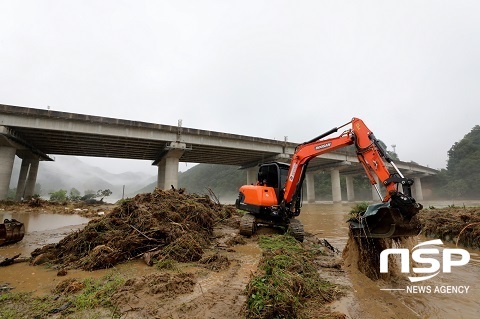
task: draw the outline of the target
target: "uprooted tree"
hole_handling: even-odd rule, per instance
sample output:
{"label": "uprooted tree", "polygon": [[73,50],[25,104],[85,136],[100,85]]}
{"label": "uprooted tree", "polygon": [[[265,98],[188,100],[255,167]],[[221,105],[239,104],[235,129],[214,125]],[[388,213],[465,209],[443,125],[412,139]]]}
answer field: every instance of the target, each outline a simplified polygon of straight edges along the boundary
{"label": "uprooted tree", "polygon": [[102,197],[98,200],[98,202],[103,202],[103,199],[106,197],[110,196],[112,193],[113,192],[109,189],[102,190],[100,189],[96,191],[96,192],[92,190],[87,190],[86,189],[85,194],[82,198],[81,196],[81,200],[86,201],[96,201],[96,198]]}

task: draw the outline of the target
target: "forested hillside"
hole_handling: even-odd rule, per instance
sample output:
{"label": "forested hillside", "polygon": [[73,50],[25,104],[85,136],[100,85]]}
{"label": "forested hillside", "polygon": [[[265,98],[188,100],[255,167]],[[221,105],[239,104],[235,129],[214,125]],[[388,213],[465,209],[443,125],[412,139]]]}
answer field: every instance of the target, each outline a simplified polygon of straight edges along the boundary
{"label": "forested hillside", "polygon": [[480,199],[480,192],[479,188],[480,180],[480,126],[476,125],[469,133],[465,135],[463,139],[453,145],[448,152],[447,169],[441,170],[439,174],[430,178],[425,180],[434,190],[435,197],[447,199]]}

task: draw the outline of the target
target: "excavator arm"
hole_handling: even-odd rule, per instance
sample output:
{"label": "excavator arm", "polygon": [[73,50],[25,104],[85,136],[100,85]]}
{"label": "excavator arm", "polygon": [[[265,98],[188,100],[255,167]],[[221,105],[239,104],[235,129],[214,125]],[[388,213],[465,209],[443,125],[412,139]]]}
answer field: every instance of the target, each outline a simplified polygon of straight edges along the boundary
{"label": "excavator arm", "polygon": [[[370,209],[365,217],[359,216],[350,220],[352,228],[359,229],[368,237],[392,237],[395,233],[397,227],[409,222],[422,208],[411,196],[411,188],[413,180],[405,178],[372,132],[361,119],[353,118],[350,122],[335,128],[309,141],[298,146],[292,158],[287,180],[285,184],[283,200],[281,206],[289,210],[289,215],[296,216],[300,213],[301,188],[309,161],[316,157],[350,145],[355,145],[357,158],[362,165],[371,184],[375,187],[383,203]],[[415,223],[408,226],[412,230],[403,230],[403,234],[400,230],[396,236],[417,234],[420,230],[418,225]],[[327,139],[323,138],[337,131],[351,123],[351,128],[344,131],[337,137]],[[387,190],[386,195],[382,196],[377,186],[377,179]],[[384,161],[392,165],[397,173],[391,174]],[[404,193],[398,192],[398,184],[402,185]],[[371,230],[375,227],[382,231],[375,233]],[[365,224],[368,216],[369,225]],[[375,220],[374,216],[381,217]]]}
{"label": "excavator arm", "polygon": [[[241,229],[242,234],[250,235],[254,233],[257,222],[274,226],[287,226],[294,229],[299,238],[303,240],[303,231],[297,230],[298,221],[294,217],[300,215],[302,196],[302,186],[309,162],[315,157],[352,145],[356,151],[357,158],[363,167],[370,182],[376,189],[382,203],[369,206],[366,212],[350,219],[350,228],[354,234],[363,237],[381,238],[417,235],[420,230],[420,224],[416,221],[415,216],[422,207],[411,196],[411,188],[413,180],[405,178],[398,169],[379,141],[361,119],[354,118],[349,122],[320,135],[311,140],[297,146],[292,158],[284,184],[276,183],[277,177],[283,175],[279,171],[279,164],[262,164],[260,168],[259,179],[256,185],[245,185],[240,188],[239,197],[236,202],[236,207],[249,212],[245,217]],[[352,126],[345,130],[337,137],[326,138],[349,124]],[[376,183],[382,184],[386,189],[386,195],[382,195]],[[387,167],[386,161],[397,171],[392,174]],[[398,184],[402,185],[403,193],[399,191]],[[276,173],[272,179],[270,174],[272,170]],[[265,179],[261,176],[265,173],[269,176]]]}

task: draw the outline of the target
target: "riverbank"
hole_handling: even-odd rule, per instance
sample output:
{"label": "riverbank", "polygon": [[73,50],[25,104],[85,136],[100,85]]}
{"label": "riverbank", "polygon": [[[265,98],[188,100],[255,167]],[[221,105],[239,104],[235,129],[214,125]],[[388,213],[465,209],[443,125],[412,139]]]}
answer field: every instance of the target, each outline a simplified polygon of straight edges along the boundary
{"label": "riverbank", "polygon": [[[195,261],[181,262],[170,259],[156,260],[149,267],[141,257],[125,261],[110,268],[91,271],[75,269],[66,269],[66,273],[60,272],[64,267],[51,261],[38,266],[22,263],[3,268],[0,272],[1,301],[0,308],[1,318],[35,317],[72,318],[109,318],[113,317],[130,318],[209,318],[243,318],[247,316],[248,300],[255,301],[257,296],[251,284],[255,279],[267,281],[265,265],[282,259],[285,254],[277,249],[264,249],[265,239],[282,238],[275,230],[260,227],[256,235],[246,238],[238,236],[238,215],[233,215],[213,224],[212,232],[207,236],[209,241],[203,248],[202,257]],[[334,287],[332,292],[318,295],[325,299],[320,303],[314,298],[304,300],[307,308],[294,310],[297,315],[306,318],[354,318],[358,319],[381,318],[449,318],[442,315],[442,308],[452,300],[463,305],[465,314],[475,313],[477,307],[466,305],[468,300],[476,299],[478,292],[473,287],[466,296],[417,296],[379,290],[382,288],[407,284],[402,278],[396,282],[372,281],[354,268],[344,264],[340,253],[326,248],[323,239],[327,239],[336,249],[343,250],[342,242],[346,242],[345,219],[348,205],[306,205],[300,217],[309,232],[304,243],[300,245],[302,253],[296,259],[308,258],[308,265],[293,263],[289,268],[299,273],[313,263],[320,278]],[[58,234],[57,242],[71,234],[85,229],[85,224],[72,229],[40,231],[47,238],[54,233]],[[475,281],[475,269],[471,267],[464,272],[441,277],[444,282],[459,281],[467,277]],[[142,234],[130,227],[131,234],[145,238]],[[295,287],[295,283],[302,282],[296,280],[284,285]],[[150,238],[150,234],[135,226],[141,232]],[[97,214],[95,219],[100,220],[104,217]],[[170,227],[179,227],[170,222]],[[0,254],[6,250],[2,247]]]}

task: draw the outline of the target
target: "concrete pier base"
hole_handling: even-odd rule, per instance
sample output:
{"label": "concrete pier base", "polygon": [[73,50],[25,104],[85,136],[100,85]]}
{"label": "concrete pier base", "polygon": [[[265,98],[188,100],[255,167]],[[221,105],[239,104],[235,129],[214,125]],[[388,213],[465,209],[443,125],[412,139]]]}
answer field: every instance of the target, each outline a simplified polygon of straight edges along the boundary
{"label": "concrete pier base", "polygon": [[173,187],[178,188],[178,178],[179,160],[183,154],[186,149],[186,144],[177,142],[172,142],[167,149],[166,153],[162,156],[161,160],[157,163],[158,169],[157,188],[165,190],[171,189],[173,185]]}
{"label": "concrete pier base", "polygon": [[354,189],[353,176],[349,175],[347,175],[346,178],[347,200],[352,203],[355,199]]}
{"label": "concrete pier base", "polygon": [[340,174],[339,170],[337,169],[332,169],[330,173],[331,174],[332,192],[332,199],[334,203],[340,202],[342,201],[341,194]]}
{"label": "concrete pier base", "polygon": [[415,199],[418,201],[424,200],[423,195],[421,183],[421,179],[419,177],[415,177],[414,180],[414,189]]}
{"label": "concrete pier base", "polygon": [[17,185],[15,200],[18,201],[25,197],[27,175],[30,167],[30,160],[25,158],[22,160],[19,177]]}
{"label": "concrete pier base", "polygon": [[7,198],[9,189],[12,172],[16,151],[16,148],[7,146],[0,146],[0,200],[3,200]]}
{"label": "concrete pier base", "polygon": [[26,181],[25,190],[25,198],[29,198],[35,195],[35,188],[38,171],[39,165],[39,159],[37,158],[35,159],[31,159],[30,162],[30,166],[28,174]]}
{"label": "concrete pier base", "polygon": [[308,203],[314,203],[315,201],[315,191],[314,180],[314,176],[313,172],[311,173],[307,172],[306,175],[305,179],[307,195],[307,199]]}

